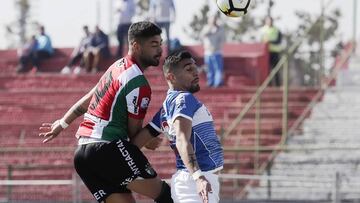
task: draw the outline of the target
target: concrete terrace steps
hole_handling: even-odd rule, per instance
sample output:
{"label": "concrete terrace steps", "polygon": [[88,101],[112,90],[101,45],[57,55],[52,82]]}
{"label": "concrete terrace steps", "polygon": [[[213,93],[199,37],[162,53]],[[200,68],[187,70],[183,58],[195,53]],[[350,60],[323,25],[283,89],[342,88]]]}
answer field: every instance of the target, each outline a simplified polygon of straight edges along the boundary
{"label": "concrete terrace steps", "polygon": [[[9,112],[0,116],[0,125],[11,125],[15,124],[28,125],[35,124],[41,122],[47,122],[52,121],[60,117],[64,114],[64,111],[55,111],[50,113],[36,112],[32,112],[28,114],[23,114],[22,111],[18,112],[4,111],[5,112]],[[262,118],[260,124],[264,126],[262,128],[266,129],[268,127],[280,127],[282,123],[281,117],[276,118]],[[245,129],[250,128],[246,126],[254,127],[257,122],[253,118],[245,118],[240,124],[238,129],[245,128]],[[229,121],[225,121],[220,118],[222,117],[217,117],[217,122],[215,119],[215,125],[224,126],[229,125]],[[288,122],[290,126],[296,119],[290,117]],[[150,119],[152,115],[149,115],[148,118]]]}
{"label": "concrete terrace steps", "polygon": [[[67,89],[78,88],[86,89],[88,90],[95,86],[102,74],[89,74],[71,75],[49,74],[38,74],[36,75],[26,75],[3,77],[0,76],[0,89],[34,89],[38,88],[40,89],[45,87],[55,89],[63,88]],[[153,90],[160,90],[165,91],[168,89],[167,84],[162,77],[154,76],[151,77],[147,76],[147,78]],[[249,81],[245,78],[241,76],[233,76],[238,78],[238,83],[233,85],[245,87],[253,84]],[[204,89],[211,89],[207,88],[205,76],[200,76],[200,86]]]}
{"label": "concrete terrace steps", "polygon": [[[0,148],[23,148],[32,147],[38,149],[42,147],[75,147],[76,141],[74,135],[81,120],[80,118],[59,137],[46,145],[41,144],[42,139],[37,136],[37,130],[41,122],[54,120],[63,115],[64,111],[68,108],[91,88],[102,74],[91,75],[69,76],[47,73],[42,73],[37,75],[0,76],[0,116],[0,132],[6,132],[0,135],[0,140],[7,139],[7,142],[0,142]],[[203,86],[201,91],[195,95],[208,106],[214,117],[216,128],[220,134],[221,127],[226,127],[251,98],[257,87],[234,84],[233,88],[228,86],[214,89]],[[260,143],[264,146],[272,146],[279,143],[282,123],[280,111],[281,107],[282,93],[280,88],[270,87],[265,90],[261,105],[265,117],[261,120]],[[0,163],[25,164],[72,164],[73,151],[64,153],[56,152],[16,152],[0,153],[0,157],[5,157]],[[228,138],[224,140],[225,146],[232,147],[234,142],[239,144],[235,146],[245,146],[250,147],[254,145],[255,129],[254,112],[252,108],[249,114]],[[224,173],[231,173],[254,174],[254,152],[249,153],[243,152],[239,156],[232,152],[226,152]],[[289,126],[291,126],[297,117],[316,93],[318,89],[312,88],[291,88],[289,106],[290,113]],[[170,150],[163,152],[144,151],[161,177],[170,178],[175,169],[173,154]],[[161,104],[166,94],[167,86],[161,82],[157,81],[162,75],[152,69],[149,73],[149,83],[155,82],[152,87],[153,95],[146,122]],[[269,153],[260,153],[259,161],[263,163],[268,159]],[[232,191],[232,185],[230,184],[224,191]],[[58,173],[59,176],[68,176],[69,174]],[[25,177],[26,175],[19,173],[17,177]],[[245,186],[245,182],[238,181],[240,185]],[[35,179],[38,172],[33,173]],[[13,139],[9,139],[11,135]]]}
{"label": "concrete terrace steps", "polygon": [[[20,147],[19,150],[15,151],[9,151],[7,152],[1,151],[1,164],[6,165],[42,165],[55,165],[53,166],[68,164],[72,164],[73,162],[73,156],[74,152],[73,150],[69,151],[39,151],[37,146],[37,148],[33,148],[34,150],[26,151],[22,151]],[[2,148],[4,150],[8,148]],[[74,149],[75,151],[75,146]]]}
{"label": "concrete terrace steps", "polygon": [[[256,143],[255,136],[254,134],[251,134],[247,136],[231,136],[223,140],[224,147],[225,146],[229,147],[248,146],[255,146]],[[260,134],[259,144],[262,146],[274,146],[278,144],[279,144],[280,138],[280,136],[275,134],[262,134],[261,136]]]}
{"label": "concrete terrace steps", "polygon": [[[48,91],[44,92],[30,91],[24,92],[6,92],[0,93],[0,106],[10,105],[14,107],[25,108],[29,108],[38,105],[44,108],[51,107],[56,108],[60,108],[69,107],[84,95],[86,91],[72,91],[56,92]],[[235,111],[240,112],[239,110],[243,109],[247,103],[237,101],[231,97],[227,100],[222,100],[221,102],[217,102],[209,100],[203,101],[209,104],[208,108],[211,112],[219,110],[230,111],[234,112]],[[275,109],[277,110],[282,108],[282,104],[278,102],[269,101],[262,103],[260,109],[263,110],[268,110]],[[309,103],[305,101],[294,101],[289,101],[287,108],[297,110],[304,109]],[[151,105],[156,102],[166,96],[164,94],[152,99]],[[66,96],[66,100],[64,100],[60,103],[56,103],[58,100]],[[159,100],[158,97],[162,97]],[[252,106],[251,110],[254,108]]]}
{"label": "concrete terrace steps", "polygon": [[[72,148],[72,150],[66,151],[48,151],[31,150],[31,148],[25,152],[20,150],[18,151],[10,151],[5,153],[0,152],[1,157],[0,159],[2,166],[13,165],[23,166],[30,165],[36,166],[39,165],[45,165],[47,166],[52,165],[53,167],[67,165],[73,165],[73,155],[76,148],[76,145],[66,146]],[[175,171],[175,166],[173,157],[173,153],[166,153],[161,155],[161,157],[155,156],[145,150],[145,153],[148,157],[152,164],[152,165],[160,176],[164,178],[170,178],[172,173]],[[32,179],[37,180],[36,175],[41,179],[56,179],[55,176],[50,173],[48,175],[38,172],[38,170],[31,170],[29,171],[25,170],[25,172],[19,172],[15,174],[19,179],[23,178],[25,180]],[[56,177],[63,176],[63,177],[67,176],[71,178],[71,173],[67,170],[57,171]],[[26,178],[26,174],[31,174],[33,178]],[[33,149],[41,147],[42,146],[33,146]],[[43,147],[52,147],[45,144],[44,143]],[[6,156],[2,157],[4,153]],[[160,152],[156,152],[157,154]]]}
{"label": "concrete terrace steps", "polygon": [[[23,84],[19,86],[14,79],[5,79],[9,81],[0,80],[0,94],[4,96],[0,100],[5,100],[10,97],[16,98],[16,96],[21,97],[21,94],[28,95],[32,95],[41,94],[52,97],[56,97],[59,95],[65,95],[73,96],[77,94],[81,97],[83,95],[93,87],[91,86],[84,85],[90,79],[83,77],[84,83],[80,82],[75,78],[59,77],[54,77],[54,79],[49,79],[45,82],[40,79],[34,79],[29,82],[25,82],[20,80]],[[254,93],[254,88],[248,87],[232,88],[224,87],[216,89],[208,88],[204,87],[200,92],[195,94],[199,99],[205,102],[210,101],[219,103],[219,101],[224,102],[240,102],[244,104],[251,99]],[[291,88],[289,92],[289,102],[301,102],[308,103],[316,93],[317,89]],[[282,91],[278,88],[273,88],[264,92],[261,98],[262,104],[269,102],[278,103],[282,101]],[[152,87],[153,95],[158,95],[165,97],[167,89],[166,87]],[[65,80],[70,80],[70,83],[62,82]],[[97,82],[97,79],[93,80]],[[93,85],[95,82],[91,82]],[[152,98],[156,99],[157,97]]]}
{"label": "concrete terrace steps", "polygon": [[[294,201],[299,200],[304,200],[304,199],[318,202],[321,201],[330,202],[332,198],[330,190],[332,189],[331,184],[326,184],[324,188],[324,184],[321,184],[321,187],[316,187],[312,186],[304,187],[303,185],[299,184],[302,188],[300,191],[298,187],[291,187],[287,186],[279,187],[273,187],[271,194],[271,198],[274,200],[290,200]],[[259,200],[268,198],[267,194],[268,190],[264,187],[258,189],[258,191],[251,192],[247,197],[249,199],[255,199]],[[345,195],[341,195],[342,199],[347,199],[356,201],[360,196],[357,189],[351,188],[347,188],[347,190],[351,189],[353,191]],[[306,197],[300,196],[299,193],[306,193]]]}
{"label": "concrete terrace steps", "polygon": [[[0,158],[1,163],[0,168],[6,168],[1,171],[0,178],[1,179],[5,178],[7,173],[1,173],[6,171],[8,165],[19,166],[53,166],[46,169],[47,173],[41,173],[38,169],[28,170],[16,170],[17,172],[12,174],[12,178],[16,180],[27,180],[31,179],[35,180],[44,179],[50,180],[57,179],[70,179],[72,175],[73,170],[58,170],[55,168],[61,167],[65,165],[73,166],[73,161],[75,146],[74,146],[72,151],[64,152],[58,152],[55,155],[54,152],[49,152],[29,151],[25,153],[23,152],[10,152],[6,153],[6,156]],[[149,153],[145,152],[146,157],[147,156],[155,170],[156,170],[160,177],[165,178],[170,178],[175,170],[175,164],[172,151],[171,153],[162,154],[160,158]],[[158,154],[160,152],[155,152]]]}
{"label": "concrete terrace steps", "polygon": [[[44,61],[40,68],[43,72],[33,75],[26,74],[22,75],[8,74],[15,71],[16,61],[15,51],[4,53],[0,50],[0,56],[5,56],[6,59],[12,58],[12,62],[1,60],[5,57],[0,57],[0,108],[5,116],[0,119],[0,132],[6,132],[0,135],[0,140],[7,139],[6,146],[0,144],[1,149],[7,148],[24,149],[31,146],[37,151],[9,152],[0,154],[0,163],[25,164],[58,164],[63,165],[72,163],[73,152],[42,152],[38,150],[42,145],[41,138],[35,137],[41,120],[52,121],[58,118],[62,110],[67,108],[93,87],[102,73],[92,75],[86,74],[77,76],[56,74],[65,64],[72,49],[64,50],[60,49],[59,57]],[[206,79],[203,72],[200,76],[202,91],[197,95],[208,105],[221,103],[230,105],[226,110],[241,109],[242,106],[238,107],[232,103],[242,103],[249,98],[255,90],[254,83],[254,70],[259,69],[262,78],[267,74],[266,58],[261,58],[266,46],[261,45],[258,51],[256,47],[245,45],[246,49],[253,54],[247,55],[242,52],[235,52],[239,47],[226,47],[227,53],[225,60],[225,77],[228,82],[225,86],[217,89],[206,88]],[[158,108],[165,96],[167,88],[160,68],[154,67],[144,72],[152,86],[153,94],[151,109]],[[169,178],[175,169],[172,151],[167,151],[162,153],[145,151],[160,177]],[[25,191],[32,194],[37,194],[39,199],[59,197],[59,199],[65,201],[71,199],[69,195],[72,191],[62,187],[47,187],[44,195],[44,188],[38,189],[21,188],[22,190],[13,189],[15,198],[29,200],[34,197],[22,195],[20,191]],[[79,120],[60,136],[52,142],[44,146],[52,148],[65,145],[71,147],[77,144],[74,136]],[[245,154],[240,162],[242,165],[238,165],[237,160],[227,161],[224,171],[235,171],[240,166],[239,171],[248,174],[254,173],[251,168],[253,157]],[[52,179],[51,174],[42,174],[37,171],[33,173],[23,173],[17,172],[15,176],[23,178],[27,176],[35,179],[39,177]],[[195,48],[194,52],[197,60],[201,63],[203,51]],[[62,176],[68,176],[71,172],[61,171],[55,175]],[[269,135],[269,137],[263,140],[274,141],[276,135]],[[263,109],[277,109],[275,103]],[[6,191],[0,189],[0,198],[5,196]],[[245,99],[238,96],[244,93],[249,93]],[[84,189],[87,200],[93,199]],[[13,147],[9,137],[15,137]],[[299,90],[298,94],[303,94],[305,90]],[[261,158],[266,159],[266,153]],[[222,119],[218,110],[219,119]],[[150,114],[155,110],[149,110]],[[37,112],[42,111],[45,115]]]}
{"label": "concrete terrace steps", "polygon": [[[224,49],[224,67],[225,75],[244,75],[254,81],[255,75],[254,69],[255,70],[263,81],[268,73],[268,66],[267,62],[268,56],[266,44],[258,43],[253,44],[225,44]],[[59,48],[61,49],[55,49],[55,55],[49,59],[45,60],[40,65],[40,70],[47,72],[59,72],[67,63],[73,48]],[[14,73],[18,62],[16,50],[0,50],[0,70],[0,74]],[[193,53],[195,59],[200,66],[203,62],[203,53],[204,55],[203,47],[198,45],[199,46],[185,46],[184,48]],[[104,70],[118,58],[113,57],[103,62],[99,65],[102,71]],[[111,47],[111,53],[116,53],[116,47]],[[161,62],[163,61],[166,53],[164,53]],[[158,66],[161,67],[162,63]],[[161,70],[159,67],[157,70]]]}
{"label": "concrete terrace steps", "polygon": [[[71,99],[70,104],[72,101],[72,99],[80,98],[87,93],[89,89],[85,90],[84,89],[80,90],[72,89],[73,90],[64,89],[58,88],[60,89],[47,90],[43,91],[41,90],[35,91],[23,89],[22,90],[18,89],[15,91],[0,91],[0,104],[5,104],[14,101],[15,105],[19,100],[20,104],[23,98],[28,97],[31,101],[32,97],[41,99],[43,96],[44,102],[47,101],[50,105],[53,99],[58,99],[62,97],[67,96]],[[213,91],[210,89],[205,89],[195,95],[197,98],[205,103],[210,103],[214,104],[214,107],[219,107],[222,103],[229,104],[229,106],[224,106],[227,108],[243,108],[250,99],[251,99],[252,95],[248,94],[237,93],[236,90],[228,93],[218,93],[218,91]],[[291,108],[295,104],[299,106],[306,106],[306,105],[312,97],[314,95],[311,93],[294,93],[289,96],[289,104]],[[266,107],[271,106],[278,108],[282,107],[281,103],[282,99],[278,93],[270,93],[264,96],[261,103],[262,108]],[[159,101],[165,98],[166,94],[166,90],[158,91],[153,89],[152,101],[157,101],[150,103],[163,102]],[[69,101],[65,100],[64,102],[65,104]]]}
{"label": "concrete terrace steps", "polygon": [[[62,104],[58,106],[49,104],[40,106],[25,105],[17,105],[5,104],[7,105],[0,104],[0,120],[11,120],[11,118],[18,119],[19,122],[28,120],[30,116],[31,117],[38,121],[45,120],[43,119],[49,118],[51,119],[57,116],[61,116],[68,110],[71,105],[64,105]],[[227,109],[221,110],[217,109],[213,109],[211,112],[214,119],[217,120],[223,119],[232,120],[238,116],[239,112],[233,111],[236,109]],[[277,118],[282,118],[282,112],[281,108],[270,108],[268,109],[262,109],[260,114],[262,119]],[[304,108],[290,108],[288,114],[288,118],[296,118],[303,112]],[[256,110],[252,108],[245,116],[244,118],[255,118]],[[154,115],[158,110],[158,108],[152,108],[148,110],[149,116]],[[209,102],[208,105],[212,105]]]}
{"label": "concrete terrace steps", "polygon": [[351,172],[356,174],[360,173],[357,169],[356,167],[352,167],[348,168],[344,167],[345,163],[325,163],[316,165],[317,168],[321,170],[311,170],[314,168],[314,164],[310,162],[299,165],[292,165],[276,166],[272,167],[271,172],[274,175],[285,175],[286,173],[291,171],[293,174],[300,177],[304,175],[304,171],[308,171],[308,177],[313,178],[326,179],[326,178],[330,179],[334,178],[334,174],[330,173],[325,173],[321,171],[322,170],[326,170],[330,168],[335,168],[343,171],[344,172]]}
{"label": "concrete terrace steps", "polygon": [[[24,75],[14,74],[10,74],[0,75],[0,89],[10,89],[10,87],[16,89],[13,85],[17,83],[24,84],[32,82],[40,86],[34,86],[34,87],[51,89],[53,86],[44,86],[41,84],[47,84],[52,81],[54,84],[54,87],[58,87],[56,85],[61,85],[61,83],[67,83],[75,85],[71,88],[82,88],[77,87],[79,81],[80,82],[93,87],[96,83],[103,73],[90,74],[70,75],[64,75],[56,73],[40,73],[38,74],[28,74]],[[214,91],[218,91],[223,92],[237,90],[241,93],[245,93],[246,92],[252,94],[257,90],[256,86],[243,86],[232,86],[230,90],[228,87],[212,88],[207,88],[206,86],[202,86],[203,89],[211,89]],[[150,83],[160,80],[164,82],[160,87],[167,89],[167,86],[164,80],[162,73],[158,72],[154,73],[148,71],[144,73],[148,79]],[[306,92],[313,93],[317,91],[317,88],[294,87],[289,89],[289,93],[296,92]],[[270,92],[278,92],[280,89],[276,87],[268,87],[265,91],[265,93]],[[157,85],[152,88],[158,89]],[[243,75],[240,78],[246,79]],[[25,87],[27,86],[20,85],[20,87]],[[202,74],[201,77],[205,77]]]}
{"label": "concrete terrace steps", "polygon": [[[348,70],[344,70],[346,74],[339,74],[340,79],[336,86],[325,91],[322,101],[315,106],[310,117],[303,122],[303,131],[290,138],[288,142],[289,147],[295,146],[309,148],[306,150],[298,150],[281,152],[275,159],[271,169],[272,175],[283,176],[287,180],[271,180],[271,198],[281,200],[292,199],[331,200],[334,188],[335,174],[338,173],[340,178],[339,192],[341,201],[350,200],[358,201],[360,198],[359,187],[360,189],[360,174],[359,170],[360,162],[360,154],[359,150],[360,146],[359,126],[360,120],[360,90],[358,83],[355,79],[360,77],[360,71],[351,71],[350,75]],[[261,180],[257,187],[247,187],[248,199],[263,199],[267,197],[267,180]]]}

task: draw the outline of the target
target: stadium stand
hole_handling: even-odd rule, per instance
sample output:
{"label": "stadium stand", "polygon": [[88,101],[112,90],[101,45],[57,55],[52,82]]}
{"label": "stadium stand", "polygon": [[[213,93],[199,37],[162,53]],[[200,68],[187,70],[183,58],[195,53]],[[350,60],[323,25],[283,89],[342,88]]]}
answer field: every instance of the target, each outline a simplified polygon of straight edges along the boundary
{"label": "stadium stand", "polygon": [[[360,161],[359,150],[360,145],[359,132],[360,108],[359,104],[360,98],[359,90],[360,84],[359,80],[360,74],[360,59],[359,55],[353,55],[349,61],[345,61],[345,66],[340,64],[339,69],[339,73],[336,78],[335,82],[329,81],[330,85],[334,85],[325,91],[321,102],[317,103],[312,110],[311,116],[304,121],[302,131],[296,133],[290,137],[287,143],[288,148],[295,148],[299,149],[280,152],[276,157],[272,165],[270,172],[272,175],[279,178],[268,181],[264,173],[259,184],[249,185],[246,189],[247,197],[252,200],[269,199],[269,193],[272,200],[283,201],[294,201],[305,200],[316,202],[359,202],[360,198],[359,187],[360,189],[360,174],[358,169]],[[267,187],[271,184],[271,190]]]}
{"label": "stadium stand", "polygon": [[[50,122],[63,115],[64,111],[91,88],[102,74],[62,75],[58,73],[67,61],[72,49],[56,49],[56,55],[42,64],[42,73],[15,75],[15,67],[17,62],[15,50],[0,51],[0,180],[61,180],[72,179],[73,173],[72,159],[76,141],[74,137],[80,118],[59,137],[48,144],[42,144],[42,139],[37,136],[39,125],[43,122]],[[266,45],[262,44],[225,45],[225,70],[226,84],[218,89],[206,88],[205,75],[201,73],[201,81],[202,91],[196,95],[207,104],[214,118],[218,134],[221,135],[223,131],[236,116],[255,92],[259,83],[265,80],[268,72]],[[279,144],[282,124],[281,111],[282,93],[281,88],[271,87],[266,89],[261,98],[261,136],[259,141],[262,146],[271,146]],[[18,186],[0,187],[0,199],[25,200],[44,200],[71,201],[73,194],[72,187],[65,185],[32,187],[28,186]],[[242,146],[255,146],[255,109],[251,109],[249,113],[241,123],[230,135],[222,140],[225,148],[238,148]],[[243,174],[254,174],[255,156],[253,152],[246,152],[236,153],[232,151],[225,151],[225,167],[222,173]],[[302,112],[316,92],[316,88],[294,87],[289,90],[289,127]],[[157,111],[165,96],[167,88],[160,68],[150,68],[145,74],[152,86],[153,96],[146,121]],[[175,169],[173,155],[164,142],[159,152],[145,151],[154,167],[162,178],[170,178]],[[238,188],[242,188],[247,182],[241,181],[222,182],[222,195],[232,197],[234,192],[234,184]],[[203,59],[201,46],[186,47],[194,53],[200,66]],[[260,152],[258,159],[260,163],[267,161],[270,152]],[[83,188],[79,192],[84,200],[91,200],[89,192]],[[106,61],[105,65],[111,64],[112,61]]]}

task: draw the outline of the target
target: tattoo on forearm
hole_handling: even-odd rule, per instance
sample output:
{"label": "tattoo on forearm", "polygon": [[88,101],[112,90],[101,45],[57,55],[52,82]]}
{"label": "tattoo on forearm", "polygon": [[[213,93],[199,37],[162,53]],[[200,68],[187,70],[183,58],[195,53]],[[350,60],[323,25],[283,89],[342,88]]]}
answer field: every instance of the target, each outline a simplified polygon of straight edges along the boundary
{"label": "tattoo on forearm", "polygon": [[86,114],[87,109],[84,108],[80,106],[78,106],[74,109],[73,113],[74,111],[74,115],[75,114],[78,116],[80,116],[84,114],[85,112]]}
{"label": "tattoo on forearm", "polygon": [[192,167],[197,166],[197,162],[196,157],[194,153],[190,154],[188,154],[189,158],[189,165]]}

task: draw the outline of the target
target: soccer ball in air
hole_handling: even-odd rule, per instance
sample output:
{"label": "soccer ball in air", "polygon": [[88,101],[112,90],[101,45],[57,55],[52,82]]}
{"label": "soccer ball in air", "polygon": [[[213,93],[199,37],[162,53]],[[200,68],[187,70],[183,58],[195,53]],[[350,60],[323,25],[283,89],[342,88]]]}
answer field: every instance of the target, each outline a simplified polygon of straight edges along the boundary
{"label": "soccer ball in air", "polygon": [[216,0],[216,3],[220,11],[226,15],[226,16],[233,17],[239,17],[245,15],[250,4],[251,0]]}

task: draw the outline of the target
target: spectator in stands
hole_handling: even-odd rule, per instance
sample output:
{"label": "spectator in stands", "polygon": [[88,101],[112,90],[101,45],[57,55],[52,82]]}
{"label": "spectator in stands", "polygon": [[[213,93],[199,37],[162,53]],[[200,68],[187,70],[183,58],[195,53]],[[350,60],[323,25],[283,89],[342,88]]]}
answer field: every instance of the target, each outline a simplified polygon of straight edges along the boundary
{"label": "spectator in stands", "polygon": [[91,32],[89,30],[87,25],[83,26],[84,35],[79,44],[73,51],[70,57],[70,61],[69,62],[61,71],[61,73],[65,74],[69,74],[71,71],[72,67],[80,61],[80,62],[79,66],[76,66],[73,71],[74,74],[78,74],[82,71],[81,70],[84,65],[84,60],[83,55],[89,46],[92,38]]}
{"label": "spectator in stands", "polygon": [[89,48],[84,52],[84,57],[85,65],[87,72],[90,72],[95,73],[99,71],[99,64],[100,60],[105,59],[110,57],[111,55],[109,47],[109,42],[108,35],[105,34],[99,27],[100,26],[96,26],[95,29],[95,33],[93,34],[91,39]]}
{"label": "spectator in stands", "polygon": [[40,26],[40,33],[37,37],[37,42],[36,51],[33,57],[33,66],[32,72],[37,72],[39,69],[40,62],[44,59],[50,58],[54,53],[54,50],[52,46],[51,38],[45,32],[45,28],[44,26]]}
{"label": "spectator in stands", "polygon": [[163,67],[163,71],[169,87],[166,98],[161,108],[153,118],[151,122],[137,134],[133,140],[134,144],[141,148],[147,141],[152,139],[162,133],[166,135],[170,141],[170,147],[175,151],[177,171],[172,177],[171,183],[172,197],[175,202],[181,203],[192,202],[204,202],[215,203],[219,202],[219,186],[218,173],[223,167],[224,162],[223,151],[215,131],[212,117],[208,110],[193,94],[200,91],[198,69],[194,60],[189,52],[181,51],[172,54],[166,58]]}
{"label": "spectator in stands", "polygon": [[203,39],[204,49],[204,63],[207,68],[207,85],[210,87],[218,87],[224,84],[224,79],[223,54],[222,50],[225,39],[225,30],[223,25],[220,21],[220,12],[216,12],[218,13],[209,15],[208,20],[208,24],[204,26],[203,30],[201,32],[201,38]]}
{"label": "spectator in stands", "polygon": [[171,39],[170,32],[170,26],[171,22],[174,22],[176,16],[176,12],[173,0],[150,0],[150,7],[149,11],[151,19],[162,28],[165,29],[168,49],[167,48],[168,54],[171,52],[169,44]]}
{"label": "spectator in stands", "polygon": [[134,16],[136,7],[134,0],[120,0],[119,5],[117,11],[118,11],[119,19],[116,33],[117,35],[118,44],[118,48],[115,56],[120,58],[123,54],[124,45],[127,41],[127,36],[128,30],[131,24],[133,16]]}
{"label": "spectator in stands", "polygon": [[[265,19],[265,24],[262,29],[261,31],[262,35],[262,41],[266,43],[268,43],[269,51],[270,56],[269,63],[271,70],[273,70],[279,61],[281,53],[283,49],[282,44],[282,34],[280,30],[273,24],[273,19],[269,16],[268,15]],[[275,86],[279,86],[281,85],[280,76],[280,72],[277,72],[272,83]]]}
{"label": "spectator in stands", "polygon": [[50,37],[45,33],[45,29],[44,26],[40,26],[39,30],[39,34],[36,38],[36,41],[32,38],[29,43],[26,44],[23,49],[24,49],[28,50],[21,54],[19,61],[19,66],[17,71],[20,72],[25,72],[28,62],[31,62],[32,67],[31,72],[35,73],[39,70],[39,66],[41,61],[48,58],[52,56],[54,52],[51,41]]}
{"label": "spectator in stands", "polygon": [[169,185],[157,177],[156,173],[140,149],[129,142],[141,129],[143,120],[151,98],[151,90],[143,72],[148,66],[159,66],[162,50],[161,28],[152,23],[144,21],[132,24],[129,29],[128,38],[130,46],[127,56],[118,60],[108,68],[95,87],[68,110],[62,118],[52,123],[43,123],[39,135],[45,138],[43,142],[45,143],[53,139],[77,118],[85,114],[82,122],[76,134],[79,146],[75,153],[74,162],[76,170],[97,201],[110,203],[121,202],[135,202],[131,190],[154,199],[157,203],[172,203]]}
{"label": "spectator in stands", "polygon": [[24,44],[18,51],[19,64],[17,68],[17,72],[20,73],[24,72],[26,71],[26,67],[29,62],[33,60],[33,57],[36,51],[37,42],[36,37],[34,34],[29,40],[29,41]]}
{"label": "spectator in stands", "polygon": [[177,38],[173,38],[175,39],[170,40],[169,47],[170,52],[168,53],[172,54],[171,53],[179,51],[184,49],[184,48],[179,39]]}

